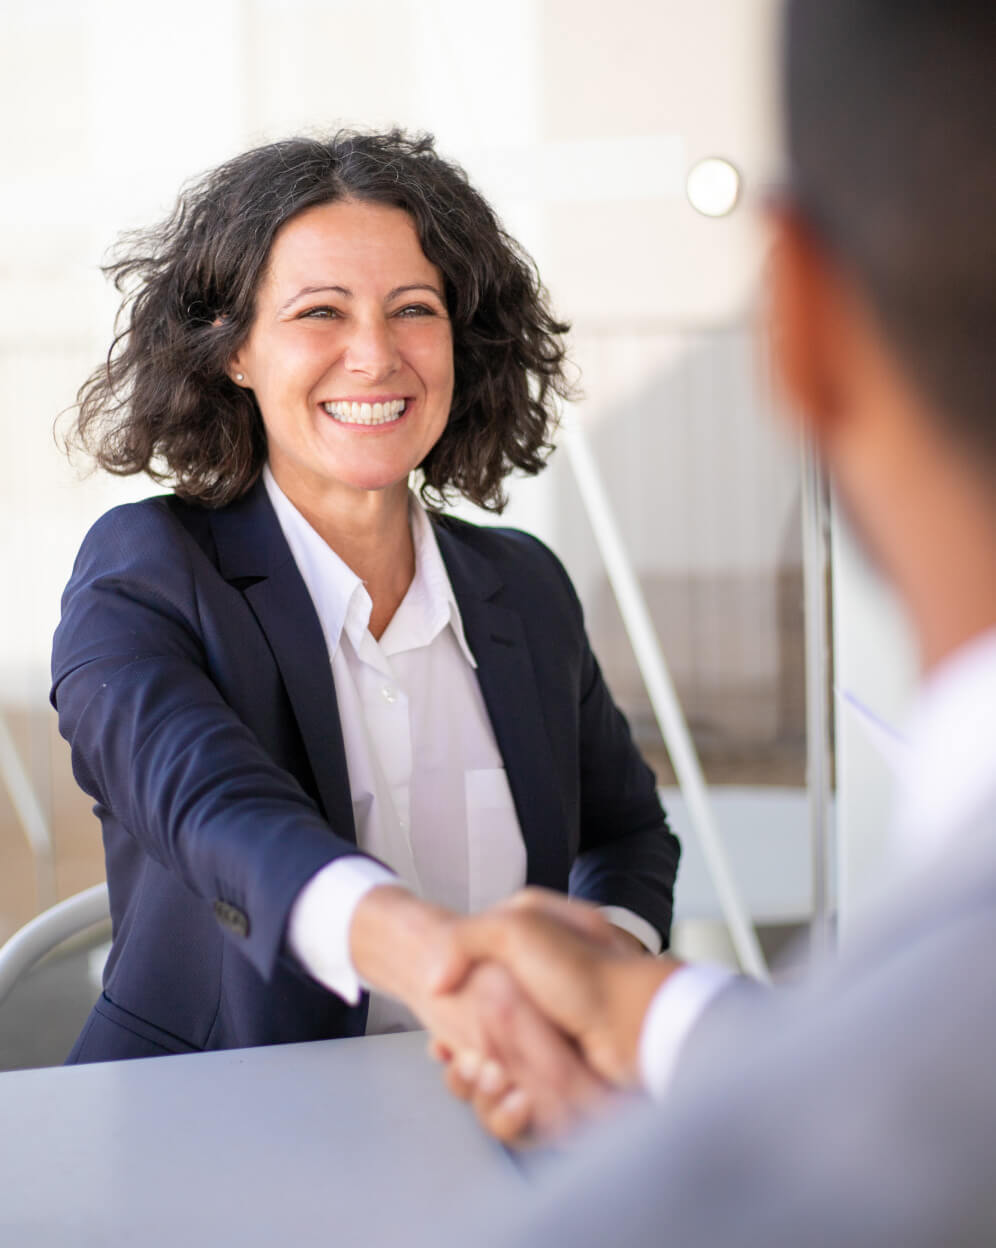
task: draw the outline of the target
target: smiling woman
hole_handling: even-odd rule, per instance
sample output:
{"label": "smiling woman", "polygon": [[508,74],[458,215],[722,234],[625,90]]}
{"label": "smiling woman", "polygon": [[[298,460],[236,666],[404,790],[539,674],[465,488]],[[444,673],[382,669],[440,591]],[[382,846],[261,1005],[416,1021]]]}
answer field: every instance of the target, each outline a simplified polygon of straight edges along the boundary
{"label": "smiling woman", "polygon": [[508,1128],[552,1124],[598,1095],[599,1082],[497,967],[482,967],[456,996],[441,998],[431,988],[451,945],[453,916],[498,902],[528,882],[574,893],[604,907],[619,940],[658,950],[668,939],[678,848],[659,807],[653,775],[639,757],[587,643],[577,597],[556,557],[527,534],[460,523],[437,510],[451,490],[500,511],[504,476],[543,467],[557,394],[565,394],[563,325],[552,317],[536,273],[460,170],[437,156],[429,139],[343,132],[326,141],[294,139],[245,153],[191,186],[168,221],[137,239],[111,270],[126,293],[121,334],[81,392],[77,434],[106,469],[173,482],[176,494],[113,510],[86,537],[65,595],[53,656],[53,696],[81,786],[94,797],[103,826],[115,934],[103,990],[70,1060],[91,1061],[394,1030],[428,1022],[453,1050],[530,1053]]}
{"label": "smiling woman", "polygon": [[330,538],[339,529],[339,517],[362,506],[382,507],[385,500],[370,492],[390,490],[406,505],[408,475],[426,459],[446,429],[453,397],[453,346],[442,275],[423,253],[411,217],[399,208],[347,199],[312,207],[283,226],[275,239],[257,297],[255,317],[245,344],[233,355],[228,373],[255,395],[265,428],[270,468],[279,486],[311,520],[327,518]]}
{"label": "smiling woman", "polygon": [[[438,501],[453,489],[483,507],[501,510],[503,481],[510,471],[539,472],[548,449],[556,395],[569,395],[562,335],[568,327],[553,316],[533,265],[457,167],[437,156],[430,138],[342,131],[327,140],[289,139],[244,153],[188,185],[170,218],[151,229],[126,236],[123,254],[106,269],[124,295],[123,326],[105,362],[82,387],[75,438],[108,471],[124,474],[143,472],[174,485],[178,496],[213,507],[235,500],[256,481],[266,458],[266,443],[253,390],[237,390],[227,366],[253,326],[264,277],[269,275],[275,240],[313,208],[350,201],[404,212],[451,326],[455,376],[447,431],[421,466],[426,500]],[[327,294],[324,264],[283,296]],[[338,309],[326,299],[312,305],[316,317],[336,316]]]}

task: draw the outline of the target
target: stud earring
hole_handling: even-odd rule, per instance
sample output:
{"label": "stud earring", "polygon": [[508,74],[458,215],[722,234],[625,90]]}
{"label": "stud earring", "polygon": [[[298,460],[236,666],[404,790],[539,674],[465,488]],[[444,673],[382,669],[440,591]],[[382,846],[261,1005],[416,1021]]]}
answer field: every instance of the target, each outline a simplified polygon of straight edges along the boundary
{"label": "stud earring", "polygon": [[243,373],[240,372],[235,375],[237,381],[241,382],[245,380],[245,377]]}

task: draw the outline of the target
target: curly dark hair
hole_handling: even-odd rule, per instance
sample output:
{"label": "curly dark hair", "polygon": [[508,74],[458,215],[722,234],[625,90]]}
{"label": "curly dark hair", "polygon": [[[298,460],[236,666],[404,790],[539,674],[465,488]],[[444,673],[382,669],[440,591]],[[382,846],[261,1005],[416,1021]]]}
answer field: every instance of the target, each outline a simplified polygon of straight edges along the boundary
{"label": "curly dark hair", "polygon": [[267,454],[265,430],[255,397],[228,378],[225,367],[250,332],[256,294],[277,231],[292,218],[313,205],[349,198],[400,207],[413,218],[424,254],[442,272],[453,337],[455,386],[447,429],[421,465],[422,496],[430,506],[439,507],[453,491],[490,510],[501,511],[505,503],[502,481],[513,470],[532,475],[544,466],[556,420],[556,396],[571,397],[563,338],[570,326],[554,318],[533,262],[504,229],[461,168],[437,155],[432,136],[342,130],[326,138],[295,137],[249,150],[187,185],[170,217],[153,228],[124,235],[116,258],[104,268],[123,297],[107,361],[88,378],[77,395],[78,413],[69,440],[90,452],[101,467],[122,476],[144,471],[158,482],[169,483],[182,498],[216,508],[242,496],[258,478]]}

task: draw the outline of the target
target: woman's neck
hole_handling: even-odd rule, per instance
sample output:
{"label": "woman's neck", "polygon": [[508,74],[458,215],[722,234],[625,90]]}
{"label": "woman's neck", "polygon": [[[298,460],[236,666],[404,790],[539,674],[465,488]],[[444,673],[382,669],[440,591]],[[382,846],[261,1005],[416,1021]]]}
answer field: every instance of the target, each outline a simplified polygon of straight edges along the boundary
{"label": "woman's neck", "polygon": [[327,489],[319,493],[288,489],[274,473],[278,484],[296,508],[330,547],[364,583],[373,603],[369,628],[374,637],[380,638],[408,590],[415,574],[415,556],[410,524],[407,482],[402,482],[382,490]]}

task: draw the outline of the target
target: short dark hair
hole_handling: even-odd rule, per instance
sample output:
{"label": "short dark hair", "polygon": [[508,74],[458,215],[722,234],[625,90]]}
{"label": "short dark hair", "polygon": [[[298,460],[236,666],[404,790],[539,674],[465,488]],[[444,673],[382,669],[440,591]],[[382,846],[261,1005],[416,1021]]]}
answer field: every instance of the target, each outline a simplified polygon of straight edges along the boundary
{"label": "short dark hair", "polygon": [[788,0],[784,68],[790,188],[804,216],[851,267],[896,354],[951,436],[991,470],[996,464],[996,394],[993,387],[996,322],[996,4],[991,0]]}
{"label": "short dark hair", "polygon": [[554,318],[533,262],[509,236],[460,168],[436,154],[431,136],[342,130],[326,138],[297,137],[255,148],[209,172],[183,189],[173,213],[156,227],[124,236],[116,260],[104,268],[124,296],[108,360],[82,385],[71,439],[92,453],[101,467],[122,475],[142,472],[173,485],[179,496],[213,507],[241,497],[257,479],[266,457],[265,433],[255,397],[229,380],[225,367],[250,330],[257,291],[275,235],[282,225],[312,205],[348,198],[396,206],[411,214],[425,256],[442,271],[453,336],[455,383],[449,425],[421,466],[424,498],[435,507],[454,491],[493,511],[504,506],[503,479],[513,470],[535,475],[544,465],[556,416],[556,396],[569,397],[563,337],[570,326]]}

